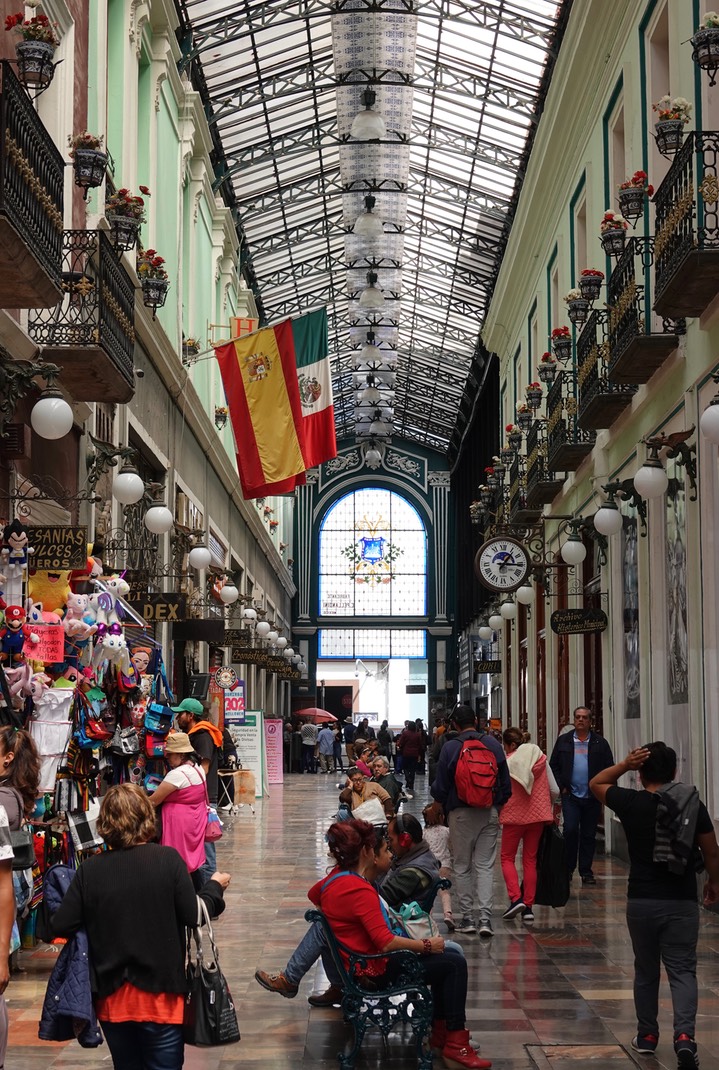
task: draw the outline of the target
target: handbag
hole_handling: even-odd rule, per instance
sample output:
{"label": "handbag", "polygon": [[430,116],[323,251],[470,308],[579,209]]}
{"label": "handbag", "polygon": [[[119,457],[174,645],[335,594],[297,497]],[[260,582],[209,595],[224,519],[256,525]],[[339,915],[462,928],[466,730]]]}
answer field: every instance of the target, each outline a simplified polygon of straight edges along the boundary
{"label": "handbag", "polygon": [[388,819],[381,801],[375,796],[362,803],[352,811],[352,819],[362,820],[374,825],[387,825]]}
{"label": "handbag", "polygon": [[210,803],[207,788],[207,784],[205,779],[205,795],[207,806],[207,822],[205,830],[204,839],[207,842],[214,842],[220,839],[223,834],[222,824],[216,811]]}
{"label": "handbag", "polygon": [[555,824],[551,823],[544,828],[540,842],[537,859],[537,885],[534,903],[541,905],[546,905],[556,908],[565,906],[570,896],[570,877],[566,861],[566,849],[563,834]]}
{"label": "handbag", "polygon": [[118,725],[116,728],[109,746],[110,752],[121,756],[130,756],[138,754],[140,750],[140,742],[136,728],[133,726],[122,728]]}
{"label": "handbag", "polygon": [[152,683],[149,701],[145,712],[144,727],[150,732],[161,735],[166,735],[171,729],[174,717],[174,713],[171,708],[174,698],[167,679],[163,662],[161,661]]}
{"label": "handbag", "polygon": [[155,774],[145,774],[143,781],[143,786],[148,795],[152,795],[157,788],[162,783],[163,777]]}
{"label": "handbag", "polygon": [[[186,974],[188,991],[184,1007],[183,1034],[185,1043],[195,1046],[218,1046],[239,1042],[240,1032],[235,1008],[229,988],[220,968],[218,953],[206,904],[198,898],[198,919],[196,927],[190,931],[187,943],[187,959]],[[207,928],[212,955],[205,959],[202,931],[203,925]],[[194,941],[195,955],[193,960],[192,947]]]}
{"label": "handbag", "polygon": [[19,871],[31,868],[35,861],[34,841],[32,826],[24,822],[24,806],[22,798],[16,790],[8,786],[3,786],[0,790],[0,802],[4,807],[7,814],[7,805],[2,801],[3,795],[12,795],[17,811],[17,816],[12,818],[8,817],[11,825],[17,823],[19,827],[15,829],[10,828],[10,837],[14,855],[12,863],[12,871]]}
{"label": "handbag", "polygon": [[96,826],[100,808],[99,800],[90,800],[87,811],[66,812],[66,817],[75,850],[77,851],[94,849],[102,846],[104,842],[97,832]]}
{"label": "handbag", "polygon": [[438,927],[433,919],[415,900],[393,909],[394,914],[403,927],[409,938],[421,940],[428,939],[440,935]]}
{"label": "handbag", "polygon": [[154,734],[148,731],[145,736],[145,752],[147,756],[152,759],[158,759],[164,757],[165,753],[165,747],[166,741],[164,736]]}

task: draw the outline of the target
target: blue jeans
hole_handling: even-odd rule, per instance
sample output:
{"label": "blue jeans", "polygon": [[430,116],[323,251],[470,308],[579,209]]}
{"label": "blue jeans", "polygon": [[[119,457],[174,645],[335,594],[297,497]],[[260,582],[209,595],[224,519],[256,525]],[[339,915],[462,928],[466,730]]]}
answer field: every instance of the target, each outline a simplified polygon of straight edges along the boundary
{"label": "blue jeans", "polygon": [[567,865],[571,875],[578,864],[580,876],[586,876],[592,874],[592,865],[595,851],[597,826],[601,810],[601,803],[593,796],[582,798],[569,793],[561,796],[564,821],[564,835]]}
{"label": "blue jeans", "polygon": [[115,1070],[182,1070],[184,1059],[183,1029],[181,1025],[168,1025],[156,1023],[131,1021],[122,1023],[101,1022],[103,1032],[111,1053]]}
{"label": "blue jeans", "polygon": [[290,983],[298,985],[302,979],[318,959],[322,958],[324,968],[330,983],[342,987],[342,978],[338,972],[325,940],[323,929],[319,922],[314,922],[309,928],[290,958],[284,972],[287,979]]}
{"label": "blue jeans", "polygon": [[201,886],[208,881],[217,870],[216,851],[216,841],[205,841],[205,863],[200,869]]}

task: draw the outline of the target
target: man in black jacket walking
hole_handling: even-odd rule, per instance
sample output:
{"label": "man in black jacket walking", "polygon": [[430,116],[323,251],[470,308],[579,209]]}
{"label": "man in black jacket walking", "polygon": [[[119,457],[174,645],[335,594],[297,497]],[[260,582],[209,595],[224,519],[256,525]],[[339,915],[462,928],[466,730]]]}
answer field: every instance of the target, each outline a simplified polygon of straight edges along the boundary
{"label": "man in black jacket walking", "polygon": [[568,731],[558,737],[550,759],[550,766],[560,788],[564,820],[564,833],[568,868],[571,876],[578,863],[582,884],[595,885],[596,880],[592,871],[598,821],[602,806],[589,790],[589,781],[600,772],[614,764],[611,748],[605,739],[591,730],[591,712],[587,707],[581,706],[574,710],[574,731]]}

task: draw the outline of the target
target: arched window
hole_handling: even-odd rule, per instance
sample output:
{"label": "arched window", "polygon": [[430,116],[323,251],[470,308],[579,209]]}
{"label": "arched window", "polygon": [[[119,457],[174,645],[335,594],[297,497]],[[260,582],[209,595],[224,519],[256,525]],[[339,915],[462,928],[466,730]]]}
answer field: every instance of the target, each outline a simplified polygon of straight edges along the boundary
{"label": "arched window", "polygon": [[335,503],[328,511],[321,526],[319,550],[319,615],[327,617],[400,617],[423,616],[427,614],[427,538],[424,524],[417,510],[403,497],[389,490],[369,487],[352,492]]}

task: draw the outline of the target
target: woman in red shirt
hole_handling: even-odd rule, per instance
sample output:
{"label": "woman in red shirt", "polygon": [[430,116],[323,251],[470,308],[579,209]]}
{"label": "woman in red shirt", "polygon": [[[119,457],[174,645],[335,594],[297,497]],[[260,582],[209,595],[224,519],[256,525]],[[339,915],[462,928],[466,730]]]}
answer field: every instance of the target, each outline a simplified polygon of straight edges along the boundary
{"label": "woman in red shirt", "polygon": [[[430,1045],[440,1049],[447,1067],[485,1070],[493,1064],[488,1060],[479,1058],[470,1044],[470,1036],[465,1027],[465,1007],[467,991],[467,963],[463,956],[445,950],[442,936],[422,941],[394,935],[389,929],[380,905],[379,894],[371,882],[375,867],[375,829],[366,822],[351,820],[334,824],[329,828],[327,839],[330,852],[336,863],[330,874],[316,883],[308,893],[310,899],[325,915],[338,942],[356,954],[375,954],[397,950],[410,950],[421,956],[426,978],[432,990],[435,1015]],[[366,970],[368,976],[383,977],[389,967],[388,960],[370,960]]]}

